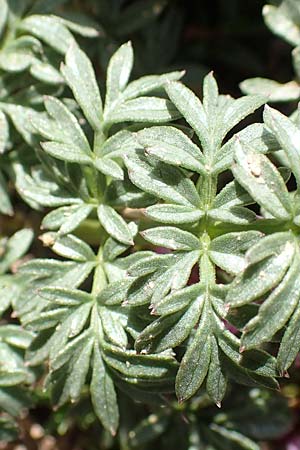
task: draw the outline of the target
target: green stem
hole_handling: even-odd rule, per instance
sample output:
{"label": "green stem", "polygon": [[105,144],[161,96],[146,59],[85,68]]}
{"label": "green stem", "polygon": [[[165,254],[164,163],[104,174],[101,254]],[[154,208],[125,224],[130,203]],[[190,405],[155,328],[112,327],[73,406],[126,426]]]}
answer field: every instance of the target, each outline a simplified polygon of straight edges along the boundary
{"label": "green stem", "polygon": [[200,176],[197,185],[197,189],[200,194],[202,207],[205,211],[208,211],[211,207],[213,203],[216,196],[217,190],[217,177],[209,174],[207,174],[203,176]]}
{"label": "green stem", "polygon": [[199,268],[199,272],[201,283],[204,283],[208,285],[215,284],[216,280],[216,272],[214,263],[210,260],[209,251],[211,241],[210,237],[207,232],[204,232],[200,239],[202,247],[202,255],[200,259]]}
{"label": "green stem", "polygon": [[103,250],[101,245],[99,249],[97,256],[98,263],[95,269],[94,274],[92,289],[92,295],[97,296],[107,285],[107,279],[104,268],[103,261]]}
{"label": "green stem", "polygon": [[101,156],[101,153],[102,147],[105,142],[107,138],[107,137],[103,130],[101,129],[102,130],[95,131],[94,138],[94,142],[93,149],[96,156]]}
{"label": "green stem", "polygon": [[201,282],[207,283],[208,284],[215,283],[216,278],[215,269],[215,264],[211,261],[209,256],[210,236],[209,229],[210,231],[210,221],[207,213],[211,208],[217,193],[217,176],[212,175],[208,173],[203,176],[200,176],[197,185],[197,190],[200,195],[202,208],[206,213],[200,222],[200,226],[199,230],[200,234],[200,239],[203,253],[200,259],[199,266],[199,274]]}
{"label": "green stem", "polygon": [[267,235],[272,234],[278,232],[291,231],[296,235],[300,235],[300,227],[298,227],[290,221],[284,222],[277,221],[272,219],[260,219],[255,222],[250,223],[246,225],[239,225],[228,223],[218,223],[215,221],[210,221],[207,226],[208,232],[211,238],[214,238],[230,232],[257,231],[259,231]]}

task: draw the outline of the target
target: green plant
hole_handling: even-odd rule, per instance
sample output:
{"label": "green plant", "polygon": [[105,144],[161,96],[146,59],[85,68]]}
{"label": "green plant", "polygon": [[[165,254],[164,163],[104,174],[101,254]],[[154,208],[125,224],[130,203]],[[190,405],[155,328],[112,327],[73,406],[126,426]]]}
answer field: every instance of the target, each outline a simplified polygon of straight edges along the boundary
{"label": "green plant", "polygon": [[15,417],[19,416],[22,410],[30,405],[30,396],[25,387],[30,385],[34,380],[34,373],[24,364],[24,352],[31,342],[33,337],[32,333],[23,329],[20,325],[10,324],[5,321],[5,313],[9,307],[13,307],[22,289],[23,281],[21,276],[6,273],[10,270],[17,271],[12,267],[24,254],[28,249],[33,237],[32,232],[27,228],[16,233],[9,239],[2,238],[0,241],[0,286],[1,292],[0,313],[0,317],[4,316],[4,321],[2,321],[0,328],[0,359],[1,363],[0,372],[0,407],[2,413],[0,419],[0,440],[4,441],[13,439],[18,436],[18,431]]}
{"label": "green plant", "polygon": [[[86,405],[94,424],[95,416],[113,437],[117,434],[121,409],[120,432],[117,439],[122,449],[147,448],[160,436],[168,449],[179,439],[171,430],[178,426],[182,429],[181,449],[260,449],[256,441],[278,436],[289,429],[291,421],[285,400],[277,393],[279,377],[286,375],[300,348],[299,333],[299,173],[298,124],[267,105],[264,110],[264,121],[242,127],[240,123],[269,100],[265,95],[248,95],[237,99],[220,93],[212,72],[204,78],[202,101],[181,82],[184,72],[149,75],[130,81],[134,59],[131,42],[124,43],[113,55],[108,64],[105,89],[100,90],[92,63],[70,34],[70,38],[59,51],[62,40],[53,47],[65,57],[61,65],[45,60],[55,71],[59,88],[38,97],[38,106],[27,111],[15,95],[0,104],[0,110],[9,116],[18,132],[8,136],[5,115],[0,116],[4,125],[0,129],[3,154],[0,207],[2,214],[13,214],[6,179],[30,208],[40,211],[42,235],[40,239],[47,251],[36,250],[38,256],[11,267],[28,250],[33,234],[27,228],[0,243],[0,311],[3,315],[0,331],[0,403],[5,412],[1,432],[4,440],[11,439],[12,419],[23,400],[24,385],[30,384],[31,400],[25,406],[39,399],[32,384],[42,379],[46,397],[69,418],[72,414],[72,405]],[[50,21],[76,31],[79,25],[51,16]],[[30,62],[23,67],[35,78],[36,57],[30,51]],[[275,408],[277,429],[273,429],[268,419],[269,411]],[[122,414],[125,405],[132,407],[132,417],[126,419]],[[103,448],[115,443],[104,432]],[[18,111],[18,120],[8,112],[13,102]],[[53,46],[53,36],[46,26],[47,44]],[[236,399],[232,398],[238,384],[244,385]],[[10,323],[7,308],[20,323]],[[33,8],[45,8],[48,2],[36,2]],[[245,397],[248,402],[243,415],[239,412]],[[87,27],[83,33],[94,36],[94,28]],[[42,40],[40,26],[44,19],[38,18],[38,35]],[[11,385],[20,385],[20,390],[15,390],[12,398]],[[38,78],[44,89],[49,80]],[[249,427],[250,416],[259,418]]]}
{"label": "green plant", "polygon": [[63,1],[50,2],[41,0],[36,2],[25,0],[20,1],[6,0],[1,0],[0,5],[0,69],[1,73],[0,88],[0,127],[1,131],[0,148],[0,195],[0,212],[11,215],[13,212],[8,193],[7,180],[12,177],[11,170],[12,161],[17,158],[19,163],[26,165],[32,163],[33,156],[28,158],[26,145],[33,145],[33,131],[30,118],[35,115],[43,115],[41,108],[44,94],[62,95],[64,80],[59,71],[60,60],[74,39],[70,31],[86,37],[97,37],[99,33],[95,24],[82,14],[71,16],[72,20],[67,15],[50,15]]}

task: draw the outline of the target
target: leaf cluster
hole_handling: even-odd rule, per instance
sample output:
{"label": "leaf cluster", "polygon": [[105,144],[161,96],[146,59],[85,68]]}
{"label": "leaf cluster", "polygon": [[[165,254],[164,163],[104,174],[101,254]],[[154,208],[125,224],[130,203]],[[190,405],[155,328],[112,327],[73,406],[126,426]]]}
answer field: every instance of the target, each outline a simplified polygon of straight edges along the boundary
{"label": "leaf cluster", "polygon": [[[131,422],[127,427],[126,448],[151,448],[153,439],[165,433],[167,446],[175,445],[168,431],[178,424],[181,414],[188,415],[189,425],[184,426],[182,447],[221,449],[259,449],[257,442],[265,436],[257,421],[249,428],[248,415],[257,414],[267,425],[266,412],[278,405],[278,423],[285,430],[288,426],[281,416],[286,404],[273,392],[279,388],[278,378],[286,374],[300,350],[299,313],[299,234],[300,220],[299,197],[300,176],[299,145],[300,126],[296,114],[293,120],[268,106],[264,107],[263,122],[242,127],[240,123],[268,102],[265,89],[237,99],[220,93],[213,72],[205,76],[201,100],[181,80],[185,72],[176,71],[133,78],[134,55],[131,41],[121,45],[109,59],[105,85],[99,85],[98,76],[89,58],[74,39],[72,32],[94,38],[100,30],[86,19],[72,20],[61,15],[51,15],[50,3],[43,1],[18,3],[1,0],[2,4],[0,66],[3,73],[3,98],[0,102],[0,212],[9,215],[13,213],[7,185],[8,179],[25,203],[41,214],[42,244],[53,252],[52,257],[35,257],[21,264],[16,263],[29,248],[33,233],[26,228],[0,243],[0,311],[3,316],[0,331],[0,404],[4,410],[3,435],[6,440],[12,435],[13,418],[23,403],[23,386],[33,383],[36,369],[45,370],[44,387],[56,407],[79,402],[88,395],[94,415],[111,435],[117,434],[123,393],[142,404],[156,404],[155,411],[134,429]],[[152,1],[122,9],[113,1],[110,20],[103,1],[101,12],[109,30],[120,24],[118,40],[127,32],[136,30],[135,19],[140,10],[149,12],[144,21],[157,14]],[[241,405],[229,401],[234,383],[249,386],[241,390],[250,402],[243,416],[235,415]],[[6,81],[20,75],[31,87],[30,93],[6,88]],[[10,307],[22,325],[8,323],[6,312]],[[288,3],[272,13],[289,15]],[[218,414],[215,407],[224,404],[224,411]],[[165,2],[158,2],[161,12]],[[8,122],[17,132],[11,133]],[[291,176],[294,184],[286,185]]]}

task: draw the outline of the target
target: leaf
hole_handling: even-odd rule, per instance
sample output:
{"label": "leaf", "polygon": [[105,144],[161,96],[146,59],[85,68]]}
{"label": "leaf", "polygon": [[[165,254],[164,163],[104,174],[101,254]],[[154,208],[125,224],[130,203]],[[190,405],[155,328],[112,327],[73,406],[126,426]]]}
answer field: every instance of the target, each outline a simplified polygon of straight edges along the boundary
{"label": "leaf", "polygon": [[81,149],[75,147],[71,145],[62,143],[54,142],[44,142],[40,144],[46,152],[52,156],[61,160],[81,164],[91,164],[92,162],[91,156]]}
{"label": "leaf", "polygon": [[123,171],[119,164],[118,164],[113,160],[109,158],[96,158],[94,162],[95,167],[101,172],[106,175],[118,180],[123,180],[124,176]]}
{"label": "leaf", "polygon": [[100,305],[104,305],[108,306],[121,304],[122,302],[126,300],[127,292],[133,282],[133,278],[126,278],[111,283],[105,288],[97,295],[97,300]]}
{"label": "leaf", "polygon": [[60,306],[78,306],[82,303],[90,302],[92,299],[91,295],[83,291],[75,289],[74,290],[70,289],[55,287],[44,287],[39,290],[39,295],[43,298],[50,302]]}
{"label": "leaf", "polygon": [[213,335],[211,338],[211,354],[210,363],[207,375],[206,386],[207,392],[211,399],[215,402],[217,406],[221,406],[221,402],[225,395],[227,387],[227,377],[223,370],[222,364],[220,359],[218,343]]}
{"label": "leaf", "polygon": [[41,312],[38,316],[30,317],[22,320],[23,322],[29,330],[37,332],[49,329],[55,327],[59,323],[64,321],[67,316],[68,312],[68,308],[57,308],[49,311],[45,311]]}
{"label": "leaf", "polygon": [[[274,360],[271,356],[264,352],[257,351],[253,354],[250,352],[244,352],[242,358],[239,349],[241,343],[239,339],[223,327],[223,332],[218,337],[218,342],[219,346],[222,351],[222,364],[229,378],[241,384],[257,387],[262,386],[272,389],[278,389],[278,384],[274,377],[276,374]],[[250,358],[247,356],[250,353]]]}
{"label": "leaf", "polygon": [[4,114],[0,109],[0,154],[4,153],[5,149],[9,136],[9,132],[8,123]]}
{"label": "leaf", "polygon": [[269,152],[280,150],[280,147],[277,141],[273,135],[263,124],[256,123],[248,126],[235,135],[225,143],[215,157],[215,163],[213,169],[214,173],[219,174],[232,166],[236,142],[237,137],[242,142],[244,142],[249,145],[259,153],[265,154]]}
{"label": "leaf", "polygon": [[195,250],[199,249],[200,244],[198,239],[192,234],[174,227],[158,227],[143,231],[141,234],[144,239],[150,242],[154,245],[165,247],[173,250],[182,251],[188,251]]}
{"label": "leaf", "polygon": [[4,255],[1,255],[0,266],[0,274],[5,273],[9,269],[11,265],[24,255],[30,247],[33,237],[33,231],[30,229],[24,229],[17,232],[9,239],[4,248]]}
{"label": "leaf", "polygon": [[299,167],[300,161],[299,145],[298,144],[300,136],[300,131],[298,127],[288,118],[279,112],[272,108],[266,106],[264,113],[264,120],[266,124],[275,136],[279,143],[281,147],[284,151],[288,159],[290,167],[291,167],[297,181],[297,184],[300,185],[300,171]]}
{"label": "leaf", "polygon": [[57,20],[54,16],[44,15],[31,15],[22,20],[18,28],[22,31],[28,32],[33,35],[42,40],[51,47],[61,54],[65,54],[65,53],[74,41],[74,39],[72,35],[66,27]]}
{"label": "leaf", "polygon": [[135,133],[125,129],[119,131],[111,136],[98,148],[100,149],[96,148],[96,152],[97,156],[110,157],[108,158],[118,157],[123,157],[126,153],[131,151],[137,144]]}
{"label": "leaf", "polygon": [[170,73],[159,75],[152,75],[144,76],[138,79],[133,81],[124,89],[122,97],[126,99],[126,100],[138,97],[164,88],[165,84],[171,81],[175,81],[181,78],[184,74],[184,72],[170,72]]}
{"label": "leaf", "polygon": [[[185,287],[185,283],[184,285],[174,289],[166,296],[162,298],[159,298],[155,305],[155,313],[164,316],[177,312],[185,308],[195,300],[201,300],[202,293],[202,289],[198,284]],[[186,258],[183,258],[184,262],[186,262]],[[184,290],[179,288],[184,287]]]}
{"label": "leaf", "polygon": [[34,38],[30,36],[22,36],[14,40],[9,41],[2,51],[0,55],[0,67],[4,70],[10,72],[19,72],[27,69],[35,59],[34,53],[40,52],[40,45],[39,41]]}
{"label": "leaf", "polygon": [[80,352],[87,345],[88,341],[91,336],[91,331],[88,329],[78,335],[61,348],[53,357],[50,362],[50,366],[51,370],[55,371],[61,368],[73,358],[74,354]]}
{"label": "leaf", "polygon": [[80,13],[76,11],[65,11],[59,16],[54,17],[75,33],[85,37],[92,38],[100,37],[99,36],[102,32],[102,30],[97,23],[83,13]]}
{"label": "leaf", "polygon": [[176,255],[172,254],[158,255],[160,254],[149,252],[142,252],[144,253],[141,258],[140,258],[130,266],[127,272],[130,276],[137,277],[144,276],[152,273],[163,267],[163,271],[164,270],[176,261]]}
{"label": "leaf", "polygon": [[56,133],[53,135],[51,140],[72,145],[79,152],[83,152],[87,154],[87,155],[91,155],[91,149],[88,141],[76,118],[61,101],[58,100],[53,97],[46,97],[44,102],[47,111],[50,116],[55,120],[56,124],[56,130],[58,127],[61,133],[61,138],[56,139]]}
{"label": "leaf", "polygon": [[261,239],[250,249],[246,255],[246,261],[248,261],[248,265],[243,273],[235,279],[229,290],[227,297],[228,304],[233,307],[244,305],[260,297],[273,288],[281,281],[290,265],[295,253],[295,247],[293,241],[288,233],[275,233]]}
{"label": "leaf", "polygon": [[246,268],[247,264],[245,256],[245,252],[259,241],[259,239],[263,236],[262,233],[254,231],[243,232],[236,232],[228,233],[218,237],[211,242],[209,253],[211,258],[215,264],[224,270],[230,273],[237,274]]}
{"label": "leaf", "polygon": [[30,72],[32,76],[38,80],[42,81],[43,83],[47,83],[55,85],[64,83],[64,80],[58,70],[49,64],[38,60],[37,59],[31,64],[30,68]]}
{"label": "leaf", "polygon": [[151,194],[170,202],[185,206],[199,207],[200,203],[200,199],[194,185],[181,171],[176,168],[171,168],[162,162],[154,160],[149,161],[140,151],[125,157],[125,164],[127,168],[130,179],[137,187]]}
{"label": "leaf", "polygon": [[127,224],[123,218],[111,207],[103,204],[99,206],[97,211],[99,220],[103,227],[112,237],[116,239],[122,243],[129,245],[133,245],[133,239],[132,234]]}
{"label": "leaf", "polygon": [[212,209],[208,212],[208,216],[214,220],[218,222],[230,223],[240,225],[246,225],[254,222],[256,218],[256,214],[252,211],[243,207],[238,206],[234,206],[227,209],[227,208]]}
{"label": "leaf", "polygon": [[166,91],[169,96],[171,100],[189,124],[195,131],[199,138],[201,142],[203,147],[208,147],[210,138],[209,136],[208,125],[206,115],[202,105],[199,99],[189,89],[179,82],[175,81],[167,84]]}
{"label": "leaf", "polygon": [[200,248],[198,250],[176,254],[177,260],[175,260],[174,264],[169,266],[165,271],[161,271],[161,273],[157,279],[155,285],[151,299],[152,313],[154,314],[161,305],[161,301],[163,302],[164,298],[169,292],[173,292],[186,286],[190,278],[193,267],[198,263],[200,254]]}
{"label": "leaf", "polygon": [[34,135],[36,131],[32,124],[33,118],[40,117],[44,113],[40,113],[29,107],[22,106],[21,104],[16,105],[12,103],[2,103],[1,108],[3,112],[5,112],[12,122],[17,131],[18,131],[26,143],[32,146],[35,142]]}
{"label": "leaf", "polygon": [[75,230],[80,224],[83,221],[87,218],[93,209],[93,205],[83,204],[78,205],[73,205],[70,207],[63,207],[52,211],[45,216],[42,222],[42,228],[53,230],[59,229],[59,234],[68,234]]}
{"label": "leaf", "polygon": [[148,355],[138,355],[134,350],[122,350],[118,347],[111,345],[105,345],[105,353],[103,353],[103,359],[111,368],[115,369],[120,376],[124,375],[129,378],[137,378],[142,381],[150,382],[154,379],[160,380],[162,378],[166,376],[172,376],[177,366],[176,360],[167,353]]}
{"label": "leaf", "polygon": [[1,12],[0,21],[0,38],[4,31],[6,23],[8,12],[8,6],[6,0],[0,0],[0,8]]}
{"label": "leaf", "polygon": [[52,250],[61,256],[80,262],[90,261],[93,262],[95,261],[95,257],[94,253],[88,244],[81,240],[75,236],[71,235],[64,236],[55,236],[53,245],[52,246]]}
{"label": "leaf", "polygon": [[226,185],[217,195],[214,200],[213,206],[217,211],[221,208],[232,209],[230,208],[243,205],[247,205],[253,203],[253,200],[246,190],[235,180]]}
{"label": "leaf", "polygon": [[69,49],[66,55],[66,64],[61,66],[61,71],[73,93],[74,96],[88,121],[94,130],[98,130],[101,128],[102,112],[102,102],[94,71],[91,62],[82,50],[81,51],[77,45],[72,45]]}
{"label": "leaf", "polygon": [[101,318],[101,322],[105,333],[109,341],[115,345],[119,347],[124,349],[127,347],[128,341],[126,333],[124,329],[124,317],[125,319],[125,323],[127,322],[127,318],[121,315],[122,313],[114,309],[105,307],[99,307],[99,314]]}
{"label": "leaf", "polygon": [[223,123],[222,138],[224,138],[230,130],[236,126],[239,122],[260,107],[267,101],[266,97],[259,95],[248,95],[235,100],[226,108],[222,121]]}
{"label": "leaf", "polygon": [[18,325],[2,325],[0,331],[0,335],[2,340],[8,344],[21,349],[27,349],[29,346],[33,338],[33,334],[26,330],[25,330]]}
{"label": "leaf", "polygon": [[152,127],[143,129],[137,133],[137,140],[144,146],[146,154],[156,157],[165,162],[176,166],[180,166],[199,173],[205,173],[205,161],[201,151],[182,131],[170,126],[164,126],[160,127]]}
{"label": "leaf", "polygon": [[294,70],[298,79],[299,76],[300,74],[300,48],[298,45],[297,47],[293,49],[292,54],[292,59]]}
{"label": "leaf", "polygon": [[128,121],[140,122],[161,123],[171,121],[179,118],[180,114],[171,102],[162,98],[150,97],[139,97],[137,98],[128,100],[118,106],[106,115],[105,122],[110,125]]}
{"label": "leaf", "polygon": [[179,224],[188,223],[198,222],[205,213],[199,209],[181,205],[165,204],[158,204],[149,207],[146,209],[144,214],[148,217],[156,221],[169,224],[175,225]]}
{"label": "leaf", "polygon": [[195,394],[202,384],[206,376],[209,366],[211,355],[211,338],[208,331],[210,327],[209,320],[209,314],[204,308],[201,317],[201,321],[198,327],[192,342],[189,346],[181,362],[176,378],[176,392],[179,402],[183,402]]}
{"label": "leaf", "polygon": [[13,210],[12,205],[10,200],[6,183],[6,181],[3,176],[1,172],[0,173],[0,212],[3,214],[9,215],[13,215]]}
{"label": "leaf", "polygon": [[281,373],[284,373],[292,364],[296,358],[300,348],[300,312],[299,303],[298,303],[292,315],[290,320],[287,325],[284,334],[280,343],[279,351],[277,357],[278,366]]}
{"label": "leaf", "polygon": [[[93,345],[93,339],[89,339],[79,355],[77,355],[72,368],[72,372],[69,376],[66,383],[69,391],[69,395],[72,403],[80,398],[80,395],[85,383],[86,379],[90,366],[90,359],[92,351]],[[66,388],[65,385],[64,392]]]}
{"label": "leaf", "polygon": [[[125,244],[123,244],[114,239],[110,237],[106,240],[104,245],[103,248],[103,257],[106,262],[112,261],[127,250],[129,246]],[[135,236],[137,232],[137,228],[135,224],[136,223],[130,222],[128,225],[131,230],[133,236]]]}
{"label": "leaf", "polygon": [[291,45],[296,46],[300,43],[300,32],[297,17],[293,15],[293,8],[290,9],[283,4],[281,8],[271,5],[265,5],[263,9],[263,16],[265,21],[267,25],[274,33],[282,38],[291,44]]}
{"label": "leaf", "polygon": [[267,157],[261,154],[255,153],[248,148],[243,144],[236,142],[235,163],[232,170],[237,180],[263,208],[277,218],[283,220],[289,219],[291,215],[292,206],[285,183],[274,165],[269,161]]}
{"label": "leaf", "polygon": [[294,258],[294,260],[281,282],[271,293],[260,307],[258,313],[244,328],[245,332],[242,338],[242,344],[246,349],[255,348],[263,342],[270,340],[276,332],[280,330],[286,323],[294,311],[299,299],[299,283],[298,268],[299,262],[298,258]]}
{"label": "leaf", "polygon": [[294,81],[282,84],[272,80],[264,78],[252,78],[243,81],[239,86],[243,93],[248,95],[259,94],[268,97],[268,101],[271,102],[290,101],[297,100],[300,96],[300,88],[298,84]]}
{"label": "leaf", "polygon": [[105,428],[114,436],[118,427],[119,419],[119,414],[117,402],[117,398],[113,382],[104,364],[98,344],[95,342],[93,353],[93,365],[92,378],[90,386],[91,402],[92,400],[93,407],[97,416]]}
{"label": "leaf", "polygon": [[127,84],[132,70],[133,64],[133,51],[132,47],[131,42],[127,42],[120,47],[114,54],[111,58],[107,70],[106,92],[105,105],[105,115],[108,111],[119,98],[119,97],[124,90]]}

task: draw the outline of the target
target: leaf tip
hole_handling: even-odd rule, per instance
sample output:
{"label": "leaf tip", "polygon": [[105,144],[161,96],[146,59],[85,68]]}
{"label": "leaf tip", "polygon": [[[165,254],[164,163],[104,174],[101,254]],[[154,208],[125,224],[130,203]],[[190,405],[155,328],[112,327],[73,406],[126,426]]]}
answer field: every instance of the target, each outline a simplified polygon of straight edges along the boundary
{"label": "leaf tip", "polygon": [[116,436],[117,432],[115,428],[111,427],[109,431],[110,431],[111,434],[114,438]]}
{"label": "leaf tip", "polygon": [[225,315],[226,317],[229,313],[231,308],[231,304],[230,303],[226,303],[224,305]]}

